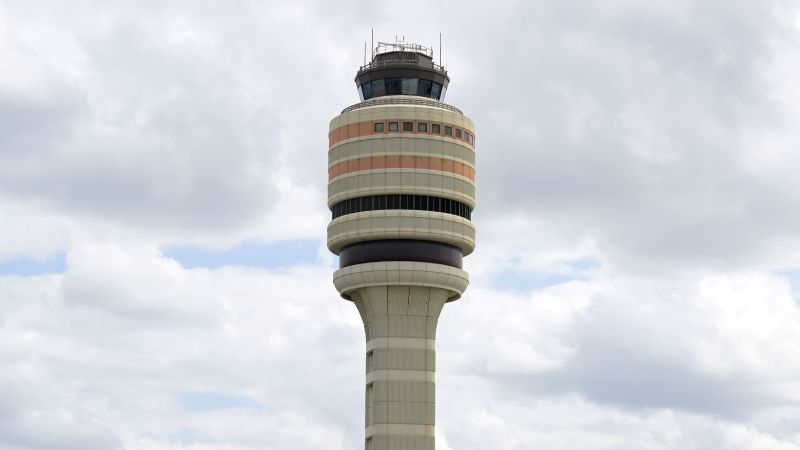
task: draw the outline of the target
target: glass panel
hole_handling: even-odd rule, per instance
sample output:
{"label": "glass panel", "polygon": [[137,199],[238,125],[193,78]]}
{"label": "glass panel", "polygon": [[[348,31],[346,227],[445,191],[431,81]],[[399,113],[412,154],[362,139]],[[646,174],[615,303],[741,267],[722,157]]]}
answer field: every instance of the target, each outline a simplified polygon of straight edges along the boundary
{"label": "glass panel", "polygon": [[373,97],[372,89],[372,86],[370,82],[366,82],[361,85],[361,91],[363,94],[363,100],[367,100]]}
{"label": "glass panel", "polygon": [[417,91],[418,79],[416,78],[402,78],[402,95],[416,95]]}
{"label": "glass panel", "polygon": [[398,95],[402,94],[402,78],[387,78],[385,83],[386,89],[386,95]]}
{"label": "glass panel", "polygon": [[446,95],[447,87],[443,85],[441,91],[440,101],[444,101]]}
{"label": "glass panel", "polygon": [[428,80],[420,79],[418,83],[417,95],[425,97],[430,97],[431,93],[432,81]]}
{"label": "glass panel", "polygon": [[413,131],[413,122],[403,122],[403,131],[410,132],[408,131]]}
{"label": "glass panel", "polygon": [[440,134],[440,125],[438,124],[432,124],[431,129],[432,127],[432,133],[437,135]]}
{"label": "glass panel", "polygon": [[445,125],[444,134],[447,136],[452,136],[452,127],[446,126]]}
{"label": "glass panel", "polygon": [[398,131],[398,122],[389,122],[388,125],[388,131],[394,131],[394,132]]}
{"label": "glass panel", "polygon": [[456,128],[455,133],[456,138],[461,138],[462,136],[462,131],[461,129],[457,129]]}
{"label": "glass panel", "polygon": [[373,80],[371,83],[372,92],[374,97],[378,97],[386,95],[385,80],[382,79],[378,80]]}
{"label": "glass panel", "polygon": [[470,140],[470,136],[469,132],[465,131],[464,132],[464,137],[465,141],[469,142]]}
{"label": "glass panel", "polygon": [[357,89],[360,101],[364,101],[364,99],[361,86],[357,86],[359,87]]}
{"label": "glass panel", "polygon": [[427,123],[421,122],[419,122],[418,125],[418,132],[427,132]]}
{"label": "glass panel", "polygon": [[374,132],[383,132],[383,123],[381,122],[378,122],[374,123]]}
{"label": "glass panel", "polygon": [[441,92],[442,85],[434,82],[432,86],[431,97],[439,101]]}

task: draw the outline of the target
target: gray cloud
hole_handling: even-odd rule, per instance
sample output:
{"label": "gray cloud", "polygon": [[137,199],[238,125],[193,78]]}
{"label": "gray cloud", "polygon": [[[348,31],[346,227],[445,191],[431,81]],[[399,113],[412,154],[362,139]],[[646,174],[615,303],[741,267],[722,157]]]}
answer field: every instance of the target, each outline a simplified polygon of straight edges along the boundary
{"label": "gray cloud", "polygon": [[[440,325],[438,443],[442,448],[555,449],[799,449],[797,294],[790,286],[798,261],[797,102],[797,6],[779,1],[412,3],[398,9],[360,2],[219,4],[175,1],[128,4],[4,2],[0,8],[0,58],[11,66],[0,80],[0,259],[66,252],[69,267],[65,274],[41,277],[0,276],[0,382],[0,448],[146,448],[150,449],[357,448],[362,444],[362,332],[356,310],[335,294],[326,264],[269,271],[235,267],[188,270],[161,255],[158,248],[189,243],[218,248],[247,242],[323,236],[328,120],[357,99],[352,78],[372,26],[379,40],[400,36],[433,45],[444,30],[444,58],[453,79],[447,97],[478,123],[479,247],[467,262],[474,284],[463,300],[447,306]],[[192,407],[187,395],[242,399],[239,405]]]}

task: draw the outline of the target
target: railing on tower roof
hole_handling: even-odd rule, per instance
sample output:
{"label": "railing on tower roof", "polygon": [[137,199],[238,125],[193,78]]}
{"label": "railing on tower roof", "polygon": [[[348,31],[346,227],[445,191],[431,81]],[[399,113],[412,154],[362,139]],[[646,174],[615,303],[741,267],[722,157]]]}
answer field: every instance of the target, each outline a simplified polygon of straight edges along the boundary
{"label": "railing on tower roof", "polygon": [[341,114],[363,108],[387,105],[411,105],[435,107],[451,111],[463,115],[461,110],[451,105],[436,100],[412,96],[388,96],[370,99],[350,106],[342,110]]}
{"label": "railing on tower roof", "polygon": [[[433,62],[434,53],[432,49],[422,45],[399,40],[393,43],[379,42],[372,52],[371,61],[359,67],[359,73],[365,70],[382,68],[389,66],[406,65],[419,67],[420,66],[428,67],[447,76],[447,71],[445,66]],[[431,61],[421,60],[421,56]],[[389,54],[393,54],[390,58],[386,58]]]}

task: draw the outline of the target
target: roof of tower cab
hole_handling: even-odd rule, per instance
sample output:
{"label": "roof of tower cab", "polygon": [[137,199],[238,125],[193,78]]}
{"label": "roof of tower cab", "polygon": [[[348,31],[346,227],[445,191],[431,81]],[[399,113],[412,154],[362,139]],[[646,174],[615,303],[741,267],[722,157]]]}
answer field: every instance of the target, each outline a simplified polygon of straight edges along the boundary
{"label": "roof of tower cab", "polygon": [[377,47],[373,50],[371,61],[360,67],[356,75],[355,80],[361,101],[386,95],[409,95],[426,97],[443,101],[450,79],[444,66],[435,63],[433,59],[433,50],[420,45],[399,41],[394,43],[379,42]]}

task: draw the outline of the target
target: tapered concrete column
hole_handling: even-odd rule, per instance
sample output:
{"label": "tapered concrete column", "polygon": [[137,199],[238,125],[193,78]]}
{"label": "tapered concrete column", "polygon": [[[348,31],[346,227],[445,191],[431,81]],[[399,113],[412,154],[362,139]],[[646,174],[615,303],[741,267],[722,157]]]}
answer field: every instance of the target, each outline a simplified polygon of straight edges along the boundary
{"label": "tapered concrete column", "polygon": [[336,271],[333,280],[344,297],[353,301],[361,315],[365,330],[366,342],[365,445],[366,450],[434,450],[435,402],[435,341],[438,318],[445,303],[458,298],[468,283],[467,273],[462,270],[438,264],[407,262],[380,262],[352,266]]}

